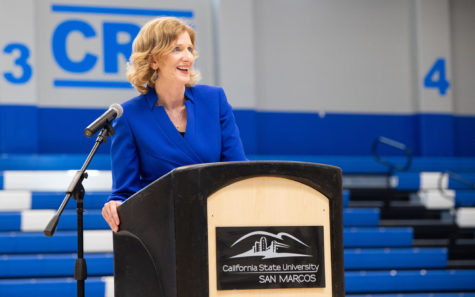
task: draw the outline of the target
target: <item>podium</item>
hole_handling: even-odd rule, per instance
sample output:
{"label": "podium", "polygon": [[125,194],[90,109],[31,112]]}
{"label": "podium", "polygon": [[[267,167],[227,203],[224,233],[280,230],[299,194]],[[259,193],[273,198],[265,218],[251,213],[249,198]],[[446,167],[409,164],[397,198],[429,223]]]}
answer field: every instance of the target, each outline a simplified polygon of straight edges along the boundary
{"label": "podium", "polygon": [[180,167],[163,176],[131,197],[118,208],[121,223],[119,232],[114,233],[114,278],[115,296],[199,297],[242,296],[256,297],[277,296],[283,297],[344,296],[343,237],[341,169],[332,166],[299,162],[257,162],[231,162],[203,164]]}

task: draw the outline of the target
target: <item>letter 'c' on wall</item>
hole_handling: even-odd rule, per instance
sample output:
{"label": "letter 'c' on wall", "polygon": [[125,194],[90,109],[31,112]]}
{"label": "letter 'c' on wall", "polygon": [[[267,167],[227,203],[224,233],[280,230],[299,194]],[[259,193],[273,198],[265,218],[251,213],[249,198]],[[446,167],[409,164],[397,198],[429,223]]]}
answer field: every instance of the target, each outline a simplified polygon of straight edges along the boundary
{"label": "letter 'c' on wall", "polygon": [[88,53],[85,54],[82,60],[78,61],[74,61],[70,59],[67,53],[67,39],[70,33],[76,31],[80,32],[86,38],[96,37],[96,33],[92,27],[85,22],[77,20],[68,20],[58,25],[53,33],[52,44],[52,48],[54,57],[59,66],[63,69],[70,72],[81,73],[91,70],[95,65],[98,59],[95,55]]}

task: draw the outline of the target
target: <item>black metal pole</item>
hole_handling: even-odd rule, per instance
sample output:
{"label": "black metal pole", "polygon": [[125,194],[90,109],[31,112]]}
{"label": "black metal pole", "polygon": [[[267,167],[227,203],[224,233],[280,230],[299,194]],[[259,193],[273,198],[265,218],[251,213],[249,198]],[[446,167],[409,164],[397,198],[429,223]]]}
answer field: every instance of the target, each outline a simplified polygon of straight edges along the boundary
{"label": "black metal pole", "polygon": [[66,191],[66,195],[57,212],[51,219],[44,230],[44,235],[51,237],[55,233],[59,219],[69,200],[72,196],[76,201],[77,223],[77,258],[75,264],[75,269],[74,276],[77,281],[77,297],[85,297],[85,281],[87,278],[87,268],[86,261],[84,258],[84,251],[83,234],[84,230],[83,225],[83,212],[84,214],[83,204],[85,192],[82,182],[84,179],[88,177],[86,170],[97,150],[102,143],[107,141],[107,137],[113,135],[114,131],[110,123],[107,123],[105,127],[100,132],[92,149],[82,167],[79,171],[77,171]]}
{"label": "black metal pole", "polygon": [[77,206],[76,208],[77,212],[77,258],[75,264],[75,271],[74,276],[77,281],[77,296],[81,297],[85,296],[85,281],[87,278],[87,268],[86,261],[84,258],[83,235],[83,215],[84,211],[83,206],[83,200],[85,192],[82,184],[79,184],[77,191],[75,191],[73,196],[76,200]]}

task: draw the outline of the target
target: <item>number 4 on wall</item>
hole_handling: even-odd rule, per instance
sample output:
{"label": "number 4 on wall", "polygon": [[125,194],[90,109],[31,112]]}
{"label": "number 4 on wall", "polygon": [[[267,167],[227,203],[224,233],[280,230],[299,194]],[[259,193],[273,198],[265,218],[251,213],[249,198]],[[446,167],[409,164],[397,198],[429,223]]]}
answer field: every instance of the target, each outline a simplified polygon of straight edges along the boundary
{"label": "number 4 on wall", "polygon": [[426,75],[424,79],[424,88],[435,88],[439,90],[439,94],[443,96],[446,95],[447,90],[450,86],[450,84],[446,77],[446,64],[444,58],[440,58],[435,61],[432,67]]}

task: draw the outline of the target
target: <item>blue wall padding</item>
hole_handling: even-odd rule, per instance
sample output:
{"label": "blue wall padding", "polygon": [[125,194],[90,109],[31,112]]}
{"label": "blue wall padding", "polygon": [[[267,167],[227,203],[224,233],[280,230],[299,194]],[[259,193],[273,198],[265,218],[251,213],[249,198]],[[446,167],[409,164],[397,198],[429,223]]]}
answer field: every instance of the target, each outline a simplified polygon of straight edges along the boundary
{"label": "blue wall padding", "polygon": [[408,247],[412,245],[413,239],[413,232],[412,228],[344,228],[344,248],[357,247]]}
{"label": "blue wall padding", "polygon": [[71,253],[77,251],[77,233],[74,231],[57,231],[53,237],[46,237],[42,232],[8,232],[0,233],[0,254],[15,253],[44,253],[65,252],[69,252]]}
{"label": "blue wall padding", "polygon": [[[78,255],[74,254],[62,254],[44,255],[3,255],[0,264],[0,278],[15,277],[29,277],[52,276],[73,276],[74,273],[75,261]],[[113,254],[86,254],[85,257],[87,264],[87,271],[88,275],[113,275]]]}
{"label": "blue wall padding", "polygon": [[379,292],[428,292],[455,291],[475,290],[475,270],[433,270],[399,271],[350,271],[345,273],[345,283],[346,293],[359,293],[370,292],[374,293]]}
{"label": "blue wall padding", "polygon": [[[0,105],[0,153],[33,153],[38,152],[38,139],[40,128],[38,125],[39,121],[38,114],[38,109],[36,106],[12,105]],[[51,120],[49,124],[53,124]]]}
{"label": "blue wall padding", "polygon": [[406,269],[425,268],[445,268],[447,264],[447,250],[443,248],[426,248],[416,249],[412,248],[400,249],[384,249],[345,249],[344,254],[344,261],[345,271],[358,269],[362,270],[371,269],[398,269],[402,268]]}
{"label": "blue wall padding", "polygon": [[379,209],[358,209],[343,209],[343,225],[346,227],[355,226],[378,226],[379,224],[380,214]]}
{"label": "blue wall padding", "polygon": [[[444,114],[439,115],[431,114],[372,114],[328,113],[321,116],[317,113],[299,112],[276,112],[245,109],[235,109],[235,115],[247,154],[323,155],[370,156],[373,140],[381,135],[403,143],[417,156],[475,156],[475,116],[465,117]],[[105,108],[61,108],[8,105],[0,105],[0,153],[83,154],[89,152],[96,138],[86,138],[83,133],[83,129],[107,109]],[[99,153],[109,153],[110,141],[99,149]],[[399,154],[394,151],[388,150],[388,154]]]}
{"label": "blue wall padding", "polygon": [[[0,296],[30,297],[35,296],[62,297],[69,296],[76,296],[77,288],[77,281],[72,278],[65,279],[65,278],[53,278],[49,279],[8,279],[0,280]],[[105,284],[101,278],[97,277],[90,277],[85,282],[85,296],[92,297],[105,297]]]}
{"label": "blue wall padding", "polygon": [[246,110],[240,109],[242,110],[235,110],[234,115],[239,128],[241,137],[243,141],[244,149],[247,154],[257,154],[259,151],[258,143],[259,141],[258,137],[257,120],[257,112],[253,110]]}
{"label": "blue wall padding", "polygon": [[[85,109],[63,108],[40,108],[38,114],[38,128],[41,133],[39,134],[38,153],[88,153],[93,147],[97,135],[87,138],[84,134],[84,129],[107,109]],[[97,153],[108,153],[110,150],[110,140],[106,143],[102,144]]]}
{"label": "blue wall padding", "polygon": [[[58,209],[63,200],[65,196],[65,193],[57,192],[32,192],[32,209]],[[84,209],[101,209],[110,193],[106,192],[86,192],[84,199]],[[75,199],[71,198],[66,207],[66,209],[76,209],[76,204]]]}
{"label": "blue wall padding", "polygon": [[21,222],[21,213],[19,212],[0,212],[0,231],[18,231],[20,230]]}
{"label": "blue wall padding", "polygon": [[371,151],[371,145],[374,139],[380,136],[385,136],[404,143],[417,154],[418,150],[414,128],[416,119],[411,115],[328,114],[322,117],[315,113],[258,112],[258,146],[260,154],[306,154],[329,155],[369,155]]}
{"label": "blue wall padding", "polygon": [[474,156],[475,152],[475,117],[463,116],[454,117],[454,134],[455,156]]}
{"label": "blue wall padding", "polygon": [[419,131],[418,137],[420,142],[420,146],[418,155],[429,156],[454,156],[455,149],[454,144],[454,118],[452,115],[432,114],[419,114],[417,116]]}

